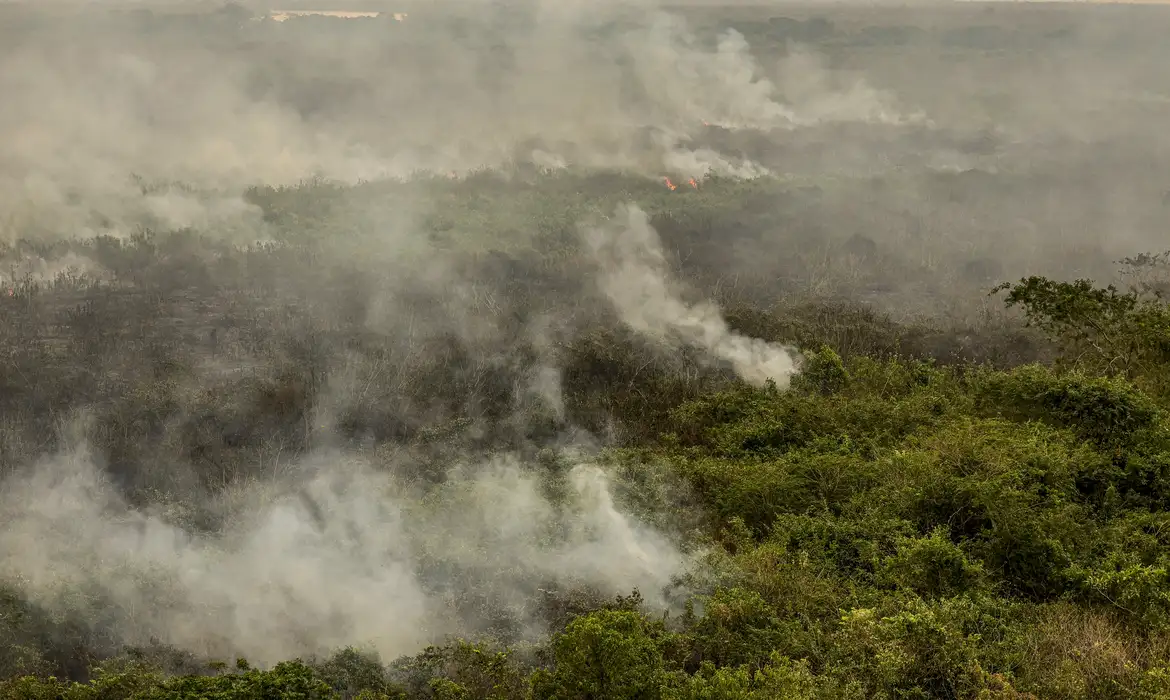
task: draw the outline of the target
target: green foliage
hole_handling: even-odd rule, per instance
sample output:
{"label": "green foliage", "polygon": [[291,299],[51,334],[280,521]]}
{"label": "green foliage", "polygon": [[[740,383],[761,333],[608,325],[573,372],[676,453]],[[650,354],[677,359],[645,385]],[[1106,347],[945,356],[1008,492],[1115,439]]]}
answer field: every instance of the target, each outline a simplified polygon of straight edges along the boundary
{"label": "green foliage", "polygon": [[529,693],[529,680],[525,671],[514,659],[511,652],[465,641],[459,641],[440,647],[431,647],[418,656],[396,666],[394,675],[410,697],[427,696],[437,698],[465,698],[469,700],[508,700],[527,697]]}
{"label": "green foliage", "polygon": [[370,693],[376,696],[390,693],[393,687],[388,683],[383,665],[377,656],[352,648],[345,648],[314,667],[317,676],[326,683],[344,699],[354,698],[363,693]]}
{"label": "green foliage", "polygon": [[775,456],[802,447],[838,445],[872,454],[872,449],[898,441],[922,429],[941,424],[948,413],[961,409],[970,398],[959,395],[955,380],[943,372],[933,372],[927,365],[859,361],[846,390],[842,375],[837,369],[829,370],[835,378],[832,382],[835,393],[825,395],[819,385],[814,391],[801,391],[809,387],[808,383],[799,384],[794,391],[781,393],[765,388],[738,387],[685,402],[671,413],[673,432],[678,445],[732,458]]}
{"label": "green foliage", "polygon": [[555,667],[550,671],[538,672],[534,678],[534,697],[540,700],[586,700],[603,698],[617,700],[653,700],[661,697],[662,687],[667,679],[661,645],[662,631],[659,626],[634,611],[604,610],[575,619],[551,641]]}
{"label": "green foliage", "polygon": [[784,645],[788,631],[780,624],[776,613],[757,591],[736,588],[718,591],[704,603],[705,613],[688,632],[692,638],[690,653],[703,662],[717,667],[762,666],[768,661],[774,650]]}
{"label": "green foliage", "polygon": [[882,562],[881,578],[898,587],[909,589],[923,596],[934,597],[950,597],[968,592],[978,588],[985,578],[981,563],[971,561],[963,550],[950,540],[948,531],[942,526],[932,531],[927,537],[903,538],[897,543],[897,551]]}
{"label": "green foliage", "polygon": [[62,700],[189,700],[193,698],[212,698],[216,700],[333,700],[338,697],[326,682],[316,677],[311,668],[300,662],[284,662],[269,671],[247,670],[237,673],[208,676],[191,675],[164,679],[145,667],[134,667],[118,673],[100,673],[87,684],[63,682],[55,678],[41,679],[25,677],[5,681],[0,687],[0,698],[37,700],[55,698]]}
{"label": "green foliage", "polygon": [[807,662],[792,660],[774,653],[766,666],[755,670],[747,666],[721,668],[706,662],[697,673],[665,691],[663,695],[664,700],[811,700],[822,699],[846,700],[865,697],[856,685],[841,686],[829,678],[819,677],[812,673]]}
{"label": "green foliage", "polygon": [[826,395],[836,393],[843,389],[849,382],[849,375],[840,356],[827,346],[822,346],[818,351],[806,355],[801,366],[801,372],[794,380],[794,384],[798,387],[806,387]]}
{"label": "green foliage", "polygon": [[1030,321],[1067,344],[1067,360],[1076,365],[1095,371],[1123,373],[1131,377],[1162,372],[1170,361],[1170,305],[1157,296],[1150,298],[1137,289],[1122,293],[1115,286],[1097,287],[1089,279],[1064,282],[1033,276],[1014,284],[1001,284],[995,291],[1008,291],[1006,302],[1008,306],[1021,306]]}
{"label": "green foliage", "polygon": [[913,698],[1001,696],[1011,698],[1014,691],[1006,675],[987,672],[980,657],[985,637],[1002,634],[1005,621],[988,614],[977,604],[964,600],[947,600],[931,604],[912,598],[901,601],[895,609],[859,608],[844,612],[831,664],[834,673],[860,680],[865,686],[867,697]]}
{"label": "green foliage", "polygon": [[248,670],[243,672],[212,676],[187,676],[168,680],[135,696],[135,700],[177,700],[193,697],[212,697],[227,700],[275,700],[279,699],[312,700],[332,700],[336,695],[326,682],[316,676],[310,667],[300,662],[282,662],[270,671]]}
{"label": "green foliage", "polygon": [[1147,564],[1133,554],[1124,552],[1111,552],[1105,559],[1091,568],[1076,566],[1070,568],[1069,576],[1079,593],[1084,599],[1104,604],[1113,608],[1132,622],[1150,629],[1165,629],[1170,622],[1170,562],[1164,559],[1154,564]]}
{"label": "green foliage", "polygon": [[1156,403],[1126,380],[1116,377],[1090,376],[1079,373],[1058,373],[1039,365],[1027,365],[1008,372],[990,374],[979,388],[984,407],[1018,419],[1037,419],[1073,429],[1084,439],[1105,447],[1130,445],[1149,434],[1162,417]]}
{"label": "green foliage", "polygon": [[1077,445],[1062,432],[1026,425],[1020,426],[998,421],[962,421],[906,450],[901,450],[884,463],[885,474],[878,480],[880,484],[868,497],[880,512],[915,523],[922,534],[944,526],[954,541],[964,542],[992,573],[1018,592],[1043,598],[1058,595],[1065,589],[1061,572],[1069,562],[1069,553],[1091,535],[1086,530],[1088,510],[1081,502],[1076,487],[1076,475],[1097,467],[1104,458],[1091,449]]}

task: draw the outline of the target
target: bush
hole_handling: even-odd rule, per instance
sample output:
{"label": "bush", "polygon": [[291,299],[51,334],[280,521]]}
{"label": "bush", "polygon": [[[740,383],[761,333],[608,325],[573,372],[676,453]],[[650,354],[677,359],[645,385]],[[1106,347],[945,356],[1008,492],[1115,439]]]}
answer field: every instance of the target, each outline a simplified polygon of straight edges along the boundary
{"label": "bush", "polygon": [[767,663],[774,650],[785,646],[786,629],[780,624],[776,613],[757,592],[737,588],[718,591],[704,602],[705,614],[688,631],[691,640],[689,665],[694,665],[695,660],[721,667],[749,666],[758,669]]}
{"label": "bush", "polygon": [[841,618],[842,628],[834,648],[830,673],[838,678],[855,679],[864,684],[866,697],[932,698],[937,697],[1025,697],[1013,688],[1009,677],[1003,671],[985,670],[980,648],[987,644],[984,633],[998,634],[1006,622],[980,611],[984,606],[968,601],[942,601],[932,604],[912,598],[900,601],[896,608],[864,608],[847,611]]}
{"label": "bush", "polygon": [[841,700],[865,697],[858,686],[853,684],[842,686],[831,679],[815,676],[806,662],[792,660],[774,653],[764,668],[754,669],[746,666],[721,668],[707,662],[694,676],[682,679],[663,693],[664,700],[815,700],[819,698]]}
{"label": "bush", "polygon": [[849,383],[849,375],[840,356],[827,346],[822,345],[818,351],[806,355],[800,374],[792,381],[796,387],[818,392],[825,395],[829,395],[841,391]]}
{"label": "bush", "polygon": [[1162,415],[1155,402],[1124,379],[1086,375],[1078,373],[1061,373],[1036,365],[1028,365],[1008,372],[988,374],[977,388],[983,410],[996,412],[1016,420],[1044,420],[1058,426],[1070,428],[1083,438],[1103,447],[1122,447],[1131,446],[1159,424]]}
{"label": "bush", "polygon": [[551,670],[538,672],[533,679],[534,697],[540,700],[585,700],[591,698],[604,698],[616,700],[654,700],[661,697],[666,676],[662,649],[660,645],[661,628],[634,611],[606,610],[589,614],[573,621],[551,641],[554,665]]}
{"label": "bush", "polygon": [[981,563],[971,561],[963,550],[950,541],[946,528],[938,527],[926,537],[916,538],[902,538],[897,544],[897,551],[882,562],[880,579],[898,587],[908,589],[927,597],[950,597],[978,589],[986,578]]}
{"label": "bush", "polygon": [[189,675],[164,679],[146,667],[134,667],[118,673],[100,673],[87,684],[67,683],[52,677],[44,680],[28,677],[6,681],[0,687],[0,698],[10,699],[117,700],[190,700],[194,698],[215,698],[225,700],[284,700],[290,698],[301,700],[334,700],[338,697],[326,682],[316,677],[311,668],[300,662],[284,662],[269,671],[252,670],[240,662],[240,672],[211,676]]}

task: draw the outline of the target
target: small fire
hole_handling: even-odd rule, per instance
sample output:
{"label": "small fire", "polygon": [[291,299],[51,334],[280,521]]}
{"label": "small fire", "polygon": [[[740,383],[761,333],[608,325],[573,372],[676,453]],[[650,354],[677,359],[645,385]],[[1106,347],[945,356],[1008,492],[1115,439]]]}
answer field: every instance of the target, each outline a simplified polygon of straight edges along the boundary
{"label": "small fire", "polygon": [[702,120],[702,123],[704,127],[710,127],[711,125],[711,123],[710,122],[706,120]]}
{"label": "small fire", "polygon": [[[667,187],[672,191],[677,191],[678,185],[673,182],[669,176],[663,177],[663,179]],[[695,177],[690,177],[687,182],[694,189],[699,189],[699,184]]]}

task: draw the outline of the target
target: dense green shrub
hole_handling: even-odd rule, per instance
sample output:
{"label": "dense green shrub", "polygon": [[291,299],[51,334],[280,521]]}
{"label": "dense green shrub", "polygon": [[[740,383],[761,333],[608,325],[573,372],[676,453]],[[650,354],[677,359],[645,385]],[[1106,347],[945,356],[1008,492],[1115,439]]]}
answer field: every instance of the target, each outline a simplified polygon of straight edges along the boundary
{"label": "dense green shrub", "polygon": [[378,692],[389,692],[393,688],[407,697],[460,698],[474,698],[478,700],[507,700],[527,697],[530,683],[526,672],[515,660],[510,652],[464,641],[460,641],[440,647],[431,647],[416,657],[396,662],[392,669],[393,685],[367,687]]}
{"label": "dense green shrub", "polygon": [[993,410],[1017,420],[1030,419],[1044,420],[1074,430],[1084,439],[1105,447],[1127,447],[1142,438],[1147,438],[1163,417],[1155,402],[1124,379],[1078,374],[1059,373],[1037,365],[1029,365],[1004,373],[988,374],[977,390],[984,410]]}
{"label": "dense green shrub", "polygon": [[882,562],[881,578],[894,586],[909,589],[921,595],[931,597],[952,597],[979,588],[986,577],[980,562],[972,562],[963,550],[950,540],[949,533],[941,527],[931,532],[929,536],[916,538],[904,538],[897,543],[897,551]]}
{"label": "dense green shrub", "polygon": [[555,636],[551,644],[554,663],[552,670],[537,672],[533,680],[534,697],[540,700],[585,700],[591,698],[612,698],[616,700],[653,700],[662,696],[662,688],[667,678],[663,656],[660,627],[635,611],[609,610],[589,614],[570,622],[562,632]]}
{"label": "dense green shrub", "polygon": [[270,671],[252,670],[242,661],[238,672],[216,675],[192,675],[164,678],[143,667],[133,667],[118,673],[100,674],[87,684],[67,683],[54,678],[42,679],[27,677],[6,681],[0,688],[0,698],[11,699],[47,700],[52,699],[77,700],[186,700],[192,698],[221,698],[225,700],[332,700],[337,697],[326,682],[316,677],[311,668],[299,662],[280,663]]}
{"label": "dense green shrub", "polygon": [[806,663],[792,660],[773,653],[768,664],[758,670],[747,666],[721,668],[707,662],[693,676],[685,677],[666,689],[662,696],[666,700],[803,700],[832,699],[848,700],[865,697],[856,684],[839,685],[832,679],[814,675]]}

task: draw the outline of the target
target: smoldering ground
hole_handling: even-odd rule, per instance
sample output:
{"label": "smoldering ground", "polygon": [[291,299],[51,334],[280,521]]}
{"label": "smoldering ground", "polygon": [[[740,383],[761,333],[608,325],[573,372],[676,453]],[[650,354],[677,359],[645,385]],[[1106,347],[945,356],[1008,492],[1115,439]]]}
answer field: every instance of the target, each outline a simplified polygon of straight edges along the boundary
{"label": "smoldering ground", "polygon": [[663,592],[686,562],[674,543],[616,510],[604,472],[584,462],[571,467],[555,486],[506,456],[453,468],[445,485],[425,494],[396,476],[392,467],[341,454],[310,454],[297,465],[297,478],[243,488],[225,505],[225,525],[214,534],[196,532],[158,503],[152,511],[130,508],[97,467],[84,444],[69,452],[36,464],[4,481],[0,554],[6,563],[6,583],[15,584],[34,602],[62,613],[83,614],[101,637],[117,644],[144,645],[155,639],[208,657],[236,653],[267,663],[355,644],[375,650],[389,660],[451,635],[494,633],[520,639],[542,632],[541,587],[554,592],[573,585],[610,594],[641,585],[655,605],[663,605]]}

